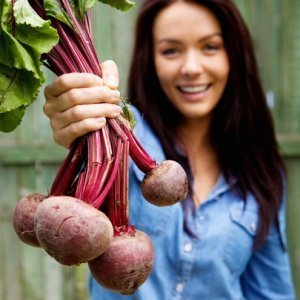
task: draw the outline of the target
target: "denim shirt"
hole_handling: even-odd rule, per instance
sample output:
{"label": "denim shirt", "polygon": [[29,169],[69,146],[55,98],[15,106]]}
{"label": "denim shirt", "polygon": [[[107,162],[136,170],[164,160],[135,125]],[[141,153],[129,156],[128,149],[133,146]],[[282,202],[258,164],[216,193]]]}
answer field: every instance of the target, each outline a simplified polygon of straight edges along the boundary
{"label": "denim shirt", "polygon": [[[280,208],[279,217],[279,231],[272,225],[264,245],[256,251],[252,249],[258,226],[258,206],[256,200],[249,192],[244,200],[235,192],[238,182],[233,179],[227,182],[221,174],[207,200],[195,210],[191,201],[186,200],[184,206],[180,203],[166,207],[157,207],[146,201],[141,194],[140,185],[144,175],[133,163],[130,169],[130,185],[129,190],[130,212],[130,221],[136,228],[149,234],[153,242],[155,250],[155,260],[153,270],[146,282],[132,295],[126,296],[103,289],[91,276],[90,281],[90,294],[92,300],[120,300],[124,299],[149,300],[231,300],[254,299],[286,300],[295,299],[288,253],[286,248],[285,219],[284,205]],[[138,112],[134,110],[137,123],[135,133],[147,152],[158,162],[164,161],[165,157],[161,146],[157,138]]]}

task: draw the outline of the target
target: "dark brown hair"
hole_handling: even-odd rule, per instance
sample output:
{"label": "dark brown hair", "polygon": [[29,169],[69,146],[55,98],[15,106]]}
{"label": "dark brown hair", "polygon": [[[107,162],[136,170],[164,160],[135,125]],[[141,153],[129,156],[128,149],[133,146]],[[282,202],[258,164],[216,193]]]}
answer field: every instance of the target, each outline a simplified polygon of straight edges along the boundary
{"label": "dark brown hair", "polygon": [[[231,0],[185,0],[185,2],[197,3],[209,9],[217,18],[221,26],[224,42],[230,65],[230,70],[227,84],[221,99],[214,111],[210,136],[218,155],[221,168],[227,179],[230,173],[238,179],[240,190],[244,196],[248,190],[253,193],[259,204],[259,231],[255,243],[260,244],[265,239],[271,223],[276,220],[283,192],[283,177],[285,170],[283,162],[278,150],[271,114],[267,106],[264,92],[260,80],[251,37],[243,19],[238,10]],[[160,85],[155,69],[153,55],[153,39],[152,30],[155,17],[160,11],[178,0],[145,0],[142,4],[136,27],[136,39],[129,76],[128,92],[130,101],[140,110],[162,143],[167,159],[179,159],[174,147],[174,129],[183,117],[168,100]]]}

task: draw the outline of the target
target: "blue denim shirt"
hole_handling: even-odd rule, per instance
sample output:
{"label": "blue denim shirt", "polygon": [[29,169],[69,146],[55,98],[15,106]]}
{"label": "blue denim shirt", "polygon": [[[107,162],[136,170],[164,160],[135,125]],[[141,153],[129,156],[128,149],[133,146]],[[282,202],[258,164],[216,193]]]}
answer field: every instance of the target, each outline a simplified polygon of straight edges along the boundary
{"label": "blue denim shirt", "polygon": [[[151,300],[234,300],[250,299],[257,300],[267,299],[274,300],[286,300],[295,299],[288,254],[286,247],[285,222],[284,204],[279,213],[279,233],[274,223],[271,227],[264,245],[256,251],[252,250],[258,224],[258,204],[250,192],[244,200],[235,192],[238,182],[233,179],[228,182],[221,175],[206,201],[196,211],[191,201],[186,200],[184,205],[179,203],[169,207],[157,207],[144,200],[141,194],[140,185],[144,175],[133,163],[130,170],[130,221],[134,226],[150,235],[155,247],[155,259],[154,268],[148,279],[133,295],[125,296],[106,290],[99,286],[93,278],[90,279],[90,292],[92,300],[117,300],[128,299]],[[159,162],[165,159],[162,148],[158,140],[142,117],[134,110],[137,123],[135,133],[148,153]]]}

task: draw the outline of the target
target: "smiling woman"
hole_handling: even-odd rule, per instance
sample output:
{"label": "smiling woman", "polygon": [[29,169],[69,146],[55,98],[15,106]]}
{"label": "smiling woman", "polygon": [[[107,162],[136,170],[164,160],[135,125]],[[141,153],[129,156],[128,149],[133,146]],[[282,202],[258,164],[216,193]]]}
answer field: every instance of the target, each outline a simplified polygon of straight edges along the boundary
{"label": "smiling woman", "polygon": [[[153,271],[147,281],[131,296],[122,296],[104,289],[91,276],[90,289],[92,299],[130,299],[153,300],[184,299],[295,299],[285,235],[285,168],[278,151],[272,122],[260,80],[250,35],[239,12],[231,0],[143,0],[137,21],[136,37],[129,77],[128,91],[136,121],[135,133],[149,154],[158,162],[166,158],[179,161],[189,175],[190,191],[183,201],[172,206],[160,208],[144,201],[140,186],[142,176],[136,165],[132,164],[130,170],[130,210],[131,222],[151,236],[156,253]],[[88,131],[79,120],[113,117],[111,113],[116,103],[116,99],[97,85],[89,84],[90,74],[67,74],[72,86],[65,90],[55,82],[47,87],[45,110],[52,122],[60,125],[53,129],[54,135],[61,131],[61,139],[70,141]],[[110,77],[118,78],[118,71],[115,66],[103,72],[103,78]],[[85,100],[78,84],[79,78],[85,89]],[[91,102],[94,106],[94,114],[86,108]],[[94,95],[97,89],[97,101],[88,95]],[[72,134],[68,131],[69,125],[73,126]],[[95,111],[99,112],[99,117],[94,115]]]}
{"label": "smiling woman", "polygon": [[[206,159],[196,160],[200,163],[193,163],[193,175],[199,180],[194,180],[194,200],[197,206],[206,198],[215,184],[220,171],[214,151],[199,151],[199,149],[210,149],[210,143],[208,135],[211,124],[213,110],[219,102],[226,86],[229,70],[229,62],[223,40],[221,28],[217,19],[207,8],[194,3],[190,4],[183,2],[175,2],[159,13],[156,18],[153,25],[154,62],[159,82],[168,100],[182,116],[182,121],[177,128],[179,141],[189,157],[201,157]],[[206,170],[204,179],[201,175],[201,169]],[[189,140],[195,141],[192,145]]]}
{"label": "smiling woman", "polygon": [[206,118],[210,123],[211,114],[214,108],[220,100],[226,84],[229,72],[229,64],[227,55],[222,36],[222,32],[218,20],[209,10],[194,3],[189,5],[183,2],[179,3],[175,3],[159,13],[157,16],[153,26],[154,54],[154,59],[157,75],[163,89],[170,102],[179,110],[186,120],[192,119]]}

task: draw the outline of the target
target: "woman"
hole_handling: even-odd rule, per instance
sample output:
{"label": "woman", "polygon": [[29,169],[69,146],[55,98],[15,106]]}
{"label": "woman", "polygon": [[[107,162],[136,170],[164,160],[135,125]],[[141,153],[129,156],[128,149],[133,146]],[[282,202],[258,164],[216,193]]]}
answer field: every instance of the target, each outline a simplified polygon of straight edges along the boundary
{"label": "woman", "polygon": [[[284,166],[277,149],[273,126],[259,78],[250,36],[241,16],[232,2],[228,0],[144,0],[137,22],[136,40],[129,79],[129,98],[136,108],[135,113],[137,121],[136,134],[150,155],[158,161],[167,158],[177,160],[185,167],[190,179],[190,193],[182,203],[169,207],[156,207],[143,200],[139,187],[143,174],[133,165],[130,171],[131,222],[138,228],[150,234],[155,246],[155,267],[149,278],[138,291],[127,299],[157,300],[174,299],[294,299],[294,294],[285,237],[284,188]],[[115,117],[120,113],[117,70],[113,62],[107,62],[102,65],[104,77],[100,79],[90,74],[70,74],[62,76],[46,88],[45,112],[51,120],[55,141],[67,147],[78,136],[102,127],[106,117]],[[122,299],[126,297],[104,290],[91,278],[91,299]]]}

